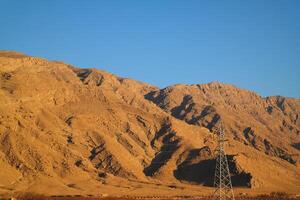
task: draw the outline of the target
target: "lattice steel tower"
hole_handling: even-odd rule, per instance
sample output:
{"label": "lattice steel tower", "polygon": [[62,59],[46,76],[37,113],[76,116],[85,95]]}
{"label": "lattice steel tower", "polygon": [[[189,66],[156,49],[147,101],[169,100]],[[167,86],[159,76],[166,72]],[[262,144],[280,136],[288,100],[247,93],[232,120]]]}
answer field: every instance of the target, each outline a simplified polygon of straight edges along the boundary
{"label": "lattice steel tower", "polygon": [[216,158],[216,164],[214,181],[214,185],[216,189],[213,195],[213,199],[216,200],[235,200],[234,195],[232,187],[231,179],[228,164],[227,158],[225,153],[224,146],[225,138],[224,140],[225,132],[224,126],[221,122],[219,125],[220,125],[217,131],[218,137],[218,146],[216,150],[217,153]]}

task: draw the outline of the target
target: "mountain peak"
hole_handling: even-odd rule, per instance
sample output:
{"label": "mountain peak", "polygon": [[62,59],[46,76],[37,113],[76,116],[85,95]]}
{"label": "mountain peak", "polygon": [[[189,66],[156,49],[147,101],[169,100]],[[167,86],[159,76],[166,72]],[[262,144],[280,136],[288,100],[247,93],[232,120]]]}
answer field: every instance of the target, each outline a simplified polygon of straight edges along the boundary
{"label": "mountain peak", "polygon": [[[215,82],[204,84],[184,85],[180,84],[161,89],[145,83],[126,78],[122,78],[101,70],[77,68],[66,63],[27,56],[13,52],[0,52],[0,169],[0,193],[13,193],[19,191],[32,191],[49,195],[99,194],[99,190],[112,195],[121,190],[125,195],[133,191],[138,195],[143,195],[146,187],[151,194],[169,194],[170,190],[176,195],[202,195],[211,192],[215,161],[213,153],[216,147],[215,131],[220,121],[225,125],[227,143],[226,148],[234,186],[240,191],[284,191],[292,193],[298,192],[300,176],[299,170],[300,100],[281,97],[271,98],[263,98],[251,91],[243,90],[231,85]],[[273,175],[272,180],[268,179],[270,170]]]}

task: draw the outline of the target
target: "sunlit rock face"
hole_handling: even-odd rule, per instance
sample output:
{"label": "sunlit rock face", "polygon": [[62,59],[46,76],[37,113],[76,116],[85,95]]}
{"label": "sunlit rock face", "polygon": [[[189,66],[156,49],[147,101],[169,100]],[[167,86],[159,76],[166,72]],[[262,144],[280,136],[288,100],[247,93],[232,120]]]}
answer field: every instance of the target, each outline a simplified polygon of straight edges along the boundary
{"label": "sunlit rock face", "polygon": [[146,187],[149,193],[169,193],[170,189],[174,194],[206,192],[212,187],[215,162],[216,135],[214,134],[217,124],[222,121],[225,125],[227,141],[225,147],[234,186],[271,191],[281,190],[286,191],[297,191],[300,179],[299,166],[300,100],[282,97],[271,97],[263,98],[253,92],[216,82],[202,85],[176,85],[161,89],[151,85],[134,80],[118,77],[109,73],[95,69],[82,69],[64,63],[37,58],[14,52],[1,51],[0,59],[0,193],[7,193],[22,191],[31,191],[49,194],[98,194],[100,190],[112,194],[117,191],[125,194],[132,190],[141,195]]}

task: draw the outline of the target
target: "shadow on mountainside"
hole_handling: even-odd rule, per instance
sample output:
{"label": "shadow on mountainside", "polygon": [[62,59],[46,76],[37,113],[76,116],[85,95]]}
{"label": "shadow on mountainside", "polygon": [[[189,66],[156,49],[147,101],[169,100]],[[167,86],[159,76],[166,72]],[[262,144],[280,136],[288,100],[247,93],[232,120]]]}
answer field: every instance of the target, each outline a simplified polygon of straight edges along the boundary
{"label": "shadow on mountainside", "polygon": [[[216,161],[215,159],[206,159],[196,163],[190,164],[186,161],[179,165],[177,169],[174,171],[174,175],[178,180],[183,181],[191,182],[201,184],[207,186],[213,186]],[[246,187],[250,187],[251,189],[251,183],[252,175],[243,171],[238,170],[236,161],[235,160],[233,155],[227,155],[228,163],[231,174],[232,185],[235,186]]]}

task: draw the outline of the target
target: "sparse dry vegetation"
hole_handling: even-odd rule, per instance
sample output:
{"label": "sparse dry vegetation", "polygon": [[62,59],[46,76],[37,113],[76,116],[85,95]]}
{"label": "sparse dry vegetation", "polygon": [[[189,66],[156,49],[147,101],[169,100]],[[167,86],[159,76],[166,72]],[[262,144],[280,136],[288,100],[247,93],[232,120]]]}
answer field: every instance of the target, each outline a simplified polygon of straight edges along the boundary
{"label": "sparse dry vegetation", "polygon": [[30,192],[20,192],[22,193],[18,193],[14,194],[12,198],[10,199],[15,200],[50,200],[51,198],[52,197],[47,197],[41,194],[34,193]]}
{"label": "sparse dry vegetation", "polygon": [[[181,196],[169,198],[156,196],[152,196],[144,197],[146,196],[134,197],[95,197],[91,195],[87,196],[74,195],[62,196],[57,196],[47,197],[39,194],[31,193],[19,193],[14,196],[14,199],[19,200],[155,200],[153,199],[160,200],[197,200],[195,199],[204,200],[211,200],[214,198],[202,196],[204,197],[199,196],[195,197],[189,196],[179,197]],[[241,195],[243,196],[236,196],[235,200],[300,200],[300,196],[291,195],[281,192],[276,192],[274,193],[255,196]]]}

